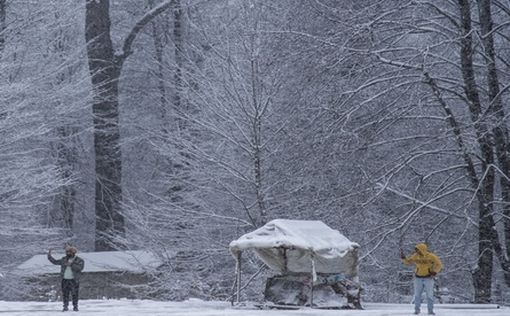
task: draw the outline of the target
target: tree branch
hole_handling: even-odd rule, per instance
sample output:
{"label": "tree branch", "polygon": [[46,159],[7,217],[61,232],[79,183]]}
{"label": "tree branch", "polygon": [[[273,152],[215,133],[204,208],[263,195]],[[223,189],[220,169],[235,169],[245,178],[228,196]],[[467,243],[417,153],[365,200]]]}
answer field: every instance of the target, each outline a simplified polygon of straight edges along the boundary
{"label": "tree branch", "polygon": [[152,9],[143,16],[135,25],[131,30],[125,40],[121,52],[115,56],[116,60],[119,64],[123,63],[127,57],[133,53],[131,49],[133,43],[137,36],[144,27],[154,18],[168,9],[174,4],[175,0],[169,0],[164,2],[158,6]]}

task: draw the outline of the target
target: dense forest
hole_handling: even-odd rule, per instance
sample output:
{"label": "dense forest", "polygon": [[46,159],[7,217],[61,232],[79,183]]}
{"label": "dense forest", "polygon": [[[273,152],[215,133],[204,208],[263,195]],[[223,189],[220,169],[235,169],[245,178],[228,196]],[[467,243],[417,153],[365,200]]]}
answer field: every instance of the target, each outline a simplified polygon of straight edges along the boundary
{"label": "dense forest", "polygon": [[[439,283],[460,300],[483,303],[510,300],[510,141],[508,117],[510,110],[510,0],[175,0],[0,0],[0,299],[16,299],[25,289],[11,270],[35,254],[70,243],[82,252],[121,249],[154,251],[165,263],[165,274],[150,287],[173,301],[190,297],[226,299],[231,295],[235,263],[228,251],[229,242],[275,218],[320,220],[361,245],[360,276],[366,301],[399,301],[398,285],[407,269],[399,263],[399,249],[411,251],[416,243],[425,241],[445,264]],[[253,296],[261,291],[260,263],[253,255],[244,268],[253,275]]]}

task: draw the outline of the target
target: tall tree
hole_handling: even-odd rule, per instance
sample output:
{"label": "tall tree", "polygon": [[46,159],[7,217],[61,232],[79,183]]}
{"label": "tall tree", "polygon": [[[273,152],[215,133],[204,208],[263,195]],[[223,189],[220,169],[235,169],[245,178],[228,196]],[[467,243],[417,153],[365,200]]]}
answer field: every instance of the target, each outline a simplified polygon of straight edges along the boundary
{"label": "tall tree", "polygon": [[[494,190],[495,172],[491,165],[494,163],[494,151],[492,145],[492,135],[486,119],[482,117],[483,110],[478,90],[478,87],[475,76],[474,63],[474,51],[472,39],[472,22],[471,17],[470,2],[465,0],[459,0],[460,25],[461,39],[461,49],[460,53],[462,74],[463,75],[465,95],[469,101],[468,106],[476,132],[482,158],[482,175],[478,176],[478,180],[472,182],[473,189],[475,190],[479,204],[479,227],[478,264],[473,274],[473,278],[475,290],[475,300],[478,302],[490,302],[492,283],[492,279],[493,259],[491,238],[492,230],[494,225],[492,217],[493,207],[490,202],[494,200]],[[477,177],[473,172],[470,172],[470,178]]]}
{"label": "tall tree", "polygon": [[[62,120],[56,128],[56,138],[54,147],[56,164],[63,184],[60,191],[55,197],[55,205],[49,212],[49,217],[48,221],[50,226],[64,228],[70,236],[72,233],[77,199],[76,176],[78,164],[77,138],[79,131],[72,119],[72,115],[62,115]],[[72,65],[67,65],[67,59],[76,45],[71,44],[74,28],[63,27],[66,16],[62,12],[57,10],[54,14],[55,24],[58,26],[51,32],[53,36],[49,37],[48,50],[52,56],[63,65],[65,70],[57,72],[50,85],[56,91],[63,88],[67,85],[72,84],[72,77],[81,73],[75,70]],[[55,98],[56,107],[67,107],[72,108],[72,104],[63,104],[62,98]],[[74,113],[71,109],[68,113]]]}
{"label": "tall tree", "polygon": [[122,163],[119,120],[119,80],[124,63],[132,51],[132,44],[143,27],[155,17],[171,7],[173,1],[166,1],[144,15],[133,27],[124,41],[120,53],[115,53],[110,32],[111,23],[110,16],[110,0],[86,0],[85,36],[87,43],[87,51],[90,74],[94,92],[93,101],[94,139],[96,169],[95,194],[96,232],[95,249],[99,251],[110,250],[121,245],[115,240],[116,236],[122,237],[125,231],[124,220],[121,209],[122,193]]}
{"label": "tall tree", "polygon": [[[154,50],[155,58],[157,63],[155,73],[157,80],[157,85],[159,96],[159,104],[161,113],[162,129],[162,133],[165,134],[167,133],[167,129],[165,125],[168,120],[168,104],[167,93],[165,83],[165,75],[164,71],[165,65],[164,56],[163,52],[165,47],[165,39],[167,34],[166,25],[155,18],[151,23],[152,35],[154,46]],[[150,9],[154,8],[155,6],[154,0],[149,0],[148,4]]]}
{"label": "tall tree", "polygon": [[510,158],[509,154],[510,146],[510,141],[507,126],[506,114],[503,105],[503,98],[498,75],[498,71],[496,63],[497,58],[494,40],[494,31],[491,6],[491,0],[478,0],[480,26],[481,30],[481,35],[484,48],[484,57],[486,64],[486,77],[488,94],[487,119],[495,121],[492,131],[494,138],[494,148],[501,174],[499,174],[501,190],[501,198],[504,204],[502,214],[504,247],[501,246],[501,242],[493,222],[487,237],[490,237],[495,253],[503,270],[506,284],[510,287]]}
{"label": "tall tree", "polygon": [[6,6],[7,0],[0,0],[0,53],[2,53],[5,43],[5,34],[4,34],[6,27]]}
{"label": "tall tree", "polygon": [[[279,180],[268,171],[277,163],[279,147],[278,140],[288,120],[289,113],[279,115],[291,107],[284,101],[276,105],[283,79],[282,71],[279,66],[275,45],[275,35],[264,32],[263,26],[270,27],[277,23],[262,2],[254,0],[232,4],[224,3],[219,4],[223,18],[213,22],[215,27],[204,30],[206,40],[218,43],[207,55],[204,68],[197,71],[200,75],[199,89],[193,91],[195,107],[201,109],[200,116],[187,118],[206,135],[215,135],[204,142],[210,148],[196,148],[193,155],[202,159],[204,165],[213,163],[214,181],[218,186],[218,192],[223,192],[227,200],[219,202],[225,205],[213,207],[226,210],[229,216],[235,216],[258,227],[277,214],[280,205],[278,198],[268,198],[277,191],[273,189],[279,185]],[[232,211],[232,205],[238,205],[233,209],[239,211]]]}
{"label": "tall tree", "polygon": [[[46,2],[41,6],[34,3],[22,3],[10,1],[2,1],[2,22],[5,27],[0,32],[3,42],[0,59],[0,140],[2,155],[0,170],[2,181],[0,185],[0,270],[12,268],[31,255],[45,249],[51,244],[62,243],[63,229],[48,226],[48,216],[54,206],[53,199],[65,185],[60,174],[59,166],[55,162],[51,146],[54,141],[57,127],[62,123],[62,114],[74,111],[84,103],[76,102],[56,102],[56,100],[75,100],[79,98],[83,81],[56,85],[54,79],[67,70],[70,63],[74,65],[80,62],[55,56],[55,50],[48,43],[54,40],[55,21],[52,6],[56,1]],[[2,280],[1,295],[17,294],[22,282],[21,277],[14,273],[9,275],[9,280]],[[60,12],[69,13],[65,7]]]}
{"label": "tall tree", "polygon": [[96,251],[101,251],[113,249],[115,245],[113,238],[124,233],[124,221],[121,211],[122,192],[121,187],[121,170],[122,166],[121,157],[119,120],[118,83],[121,67],[120,60],[115,56],[110,33],[109,1],[104,0],[96,1],[87,0],[86,9],[86,30],[87,50],[89,65],[94,92],[93,108],[94,122],[94,141],[96,168],[95,194],[96,232],[95,247]]}
{"label": "tall tree", "polygon": [[[343,132],[350,131],[366,143],[357,150],[358,157],[368,157],[362,168],[367,175],[366,186],[378,181],[381,191],[367,195],[368,199],[361,207],[383,202],[380,192],[387,191],[409,200],[401,207],[395,207],[395,201],[389,205],[390,210],[381,217],[381,228],[373,240],[375,252],[386,237],[396,234],[406,227],[412,227],[416,235],[434,242],[441,242],[436,236],[444,234],[445,223],[463,221],[467,225],[461,236],[476,236],[476,253],[469,252],[470,263],[462,268],[470,271],[475,291],[475,301],[488,302],[491,298],[491,283],[493,271],[493,249],[497,254],[497,223],[494,217],[499,208],[496,181],[495,155],[499,146],[505,146],[504,141],[496,140],[494,103],[485,101],[480,75],[479,58],[491,51],[481,52],[473,39],[476,32],[476,15],[470,11],[474,1],[459,1],[439,4],[428,1],[405,3],[398,1],[375,2],[365,5],[360,3],[350,8],[348,4],[336,5],[330,1],[317,1],[317,7],[330,20],[341,24],[340,13],[363,12],[355,19],[351,40],[337,43],[338,34],[330,37],[307,34],[311,38],[341,50],[345,54],[337,53],[335,63],[344,66],[353,57],[363,58],[364,54],[369,58],[350,73],[361,74],[362,81],[350,91],[345,92],[328,108],[334,121],[333,125]],[[365,151],[384,161],[382,166],[370,167],[371,158],[365,155]],[[399,143],[405,151],[388,152],[389,142]],[[428,212],[438,212],[443,215],[435,220],[429,217]],[[452,198],[463,202],[461,208],[451,204]],[[439,121],[446,123],[447,128],[441,133]],[[426,156],[437,155],[437,165]],[[486,44],[490,32],[484,31]],[[422,226],[420,235],[416,233],[418,225]],[[423,207],[436,206],[424,212]],[[376,107],[371,105],[374,100],[378,101]],[[444,43],[456,43],[450,47]],[[440,245],[446,249],[452,245]],[[396,218],[391,215],[400,213]]]}

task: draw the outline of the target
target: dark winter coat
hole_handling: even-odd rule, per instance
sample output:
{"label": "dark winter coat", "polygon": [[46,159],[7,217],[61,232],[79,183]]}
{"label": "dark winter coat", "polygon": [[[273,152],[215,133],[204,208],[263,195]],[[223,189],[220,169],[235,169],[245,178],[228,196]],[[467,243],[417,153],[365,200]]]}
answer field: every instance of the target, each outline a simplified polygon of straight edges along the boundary
{"label": "dark winter coat", "polygon": [[[84,267],[84,260],[77,256],[76,257],[75,255],[74,260],[70,266],[74,276],[74,279],[78,284],[81,276],[81,273]],[[67,265],[66,265],[68,261],[70,258],[66,257],[62,257],[61,259],[56,259],[54,258],[50,255],[48,255],[48,260],[55,265],[59,265],[61,266],[61,270],[60,274],[61,278],[63,278],[65,269],[66,269]]]}

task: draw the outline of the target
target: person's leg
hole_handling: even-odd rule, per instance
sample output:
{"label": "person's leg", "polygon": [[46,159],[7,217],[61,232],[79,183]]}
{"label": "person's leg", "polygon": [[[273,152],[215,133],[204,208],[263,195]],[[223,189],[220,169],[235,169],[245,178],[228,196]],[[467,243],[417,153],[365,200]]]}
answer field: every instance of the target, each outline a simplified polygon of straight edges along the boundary
{"label": "person's leg", "polygon": [[74,280],[72,280],[72,296],[73,310],[77,311],[78,309],[78,303],[79,287],[79,283]]}
{"label": "person's leg", "polygon": [[63,279],[61,285],[62,289],[63,305],[63,309],[66,310],[68,309],[69,301],[69,295],[71,290],[69,282],[69,280]]}
{"label": "person's leg", "polygon": [[427,299],[427,304],[428,312],[429,314],[433,314],[434,296],[434,279],[432,278],[428,278],[426,279],[425,280],[425,288]]}
{"label": "person's leg", "polygon": [[415,295],[414,299],[415,309],[415,313],[419,313],[420,312],[421,302],[421,298],[424,287],[423,279],[421,278],[415,278],[414,283],[414,289]]}

